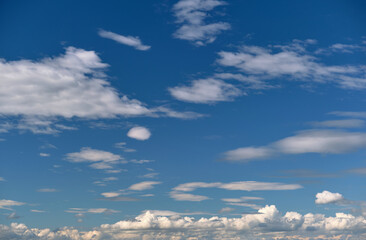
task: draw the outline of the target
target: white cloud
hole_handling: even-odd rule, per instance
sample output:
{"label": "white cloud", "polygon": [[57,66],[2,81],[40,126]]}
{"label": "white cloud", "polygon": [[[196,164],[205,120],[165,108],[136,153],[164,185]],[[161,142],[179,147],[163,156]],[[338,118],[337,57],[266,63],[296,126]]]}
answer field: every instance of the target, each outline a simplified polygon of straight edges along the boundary
{"label": "white cloud", "polygon": [[364,126],[365,122],[364,120],[356,119],[346,119],[344,120],[333,120],[318,122],[311,122],[310,124],[316,127],[322,127],[339,128],[359,128]]}
{"label": "white cloud", "polygon": [[105,193],[101,193],[101,195],[107,198],[116,197],[120,196],[122,194],[119,192],[103,192]]}
{"label": "white cloud", "polygon": [[37,192],[56,192],[59,190],[52,188],[41,188],[43,189],[38,189]]}
{"label": "white cloud", "polygon": [[0,200],[0,209],[5,209],[12,210],[11,207],[14,206],[21,206],[25,204],[25,203],[12,200],[9,200],[4,199]]}
{"label": "white cloud", "polygon": [[152,47],[147,45],[142,44],[142,43],[139,37],[127,36],[125,36],[108,31],[102,30],[101,29],[98,33],[101,37],[113,40],[119,43],[133,47],[138,50],[145,51],[150,49]]}
{"label": "white cloud", "polygon": [[16,122],[0,124],[0,132],[6,132],[12,129],[18,129],[22,131],[30,131],[37,134],[56,134],[64,130],[74,130],[77,128],[55,123],[59,120],[75,118],[90,119],[143,116],[160,117],[169,117],[187,119],[202,117],[199,113],[187,112],[177,112],[166,107],[148,108],[141,102],[123,95],[110,85],[105,74],[108,64],[103,63],[95,51],[88,51],[72,47],[68,47],[65,54],[59,56],[46,58],[36,61],[28,60],[8,61],[0,58],[0,115],[20,117]]}
{"label": "white cloud", "polygon": [[153,185],[161,184],[161,182],[155,181],[146,181],[138,183],[132,185],[128,188],[129,190],[140,191],[151,189],[155,186]]}
{"label": "white cloud", "polygon": [[171,191],[173,192],[170,192],[170,197],[178,201],[195,201],[193,202],[199,201],[197,202],[205,200],[210,199],[209,197],[200,195],[196,195],[188,193],[184,193],[175,191]]}
{"label": "white cloud", "polygon": [[128,116],[132,116],[148,114],[149,110],[136,100],[130,100],[125,96],[119,97],[117,91],[106,81],[104,72],[108,65],[102,62],[98,55],[93,51],[88,51],[71,47],[68,47],[65,54],[54,58],[45,58],[39,61],[22,60],[9,62],[5,60],[0,60],[0,77],[1,81],[0,88],[0,113],[6,115],[18,115],[52,117],[61,117],[70,118],[75,117],[92,118],[105,117],[109,118],[117,115]]}
{"label": "white cloud", "polygon": [[130,160],[131,163],[140,164],[149,163],[155,161],[153,160],[139,160],[134,159]]}
{"label": "white cloud", "polygon": [[315,203],[318,204],[324,204],[335,203],[344,201],[344,197],[339,193],[334,193],[324,190],[323,192],[319,193],[316,194],[316,198]]}
{"label": "white cloud", "polygon": [[259,159],[268,157],[272,155],[272,149],[267,147],[242,147],[244,148],[240,148],[233,150],[227,151],[225,154],[225,159],[228,160],[233,161],[237,161],[239,160],[243,162],[252,160],[253,159]]}
{"label": "white cloud", "polygon": [[47,153],[40,153],[39,155],[42,157],[49,157],[51,155]]}
{"label": "white cloud", "polygon": [[134,139],[143,141],[149,139],[151,135],[151,133],[148,128],[142,127],[133,127],[128,131],[127,136]]}
{"label": "white cloud", "polygon": [[230,24],[223,22],[206,23],[205,21],[208,16],[210,16],[208,13],[216,7],[221,6],[226,4],[226,1],[212,0],[181,0],[173,6],[173,11],[175,16],[177,20],[176,22],[180,25],[179,29],[175,32],[173,36],[179,39],[191,41],[193,43],[197,46],[202,46],[215,41],[217,35],[221,33],[222,31],[230,29]]}
{"label": "white cloud", "polygon": [[46,211],[34,209],[31,209],[30,212],[39,213],[43,213]]}
{"label": "white cloud", "polygon": [[80,208],[71,208],[69,209],[64,212],[80,214],[90,213],[93,214],[109,214],[121,212],[116,210],[105,208],[92,208],[88,209]]}
{"label": "white cloud", "polygon": [[242,46],[239,51],[230,52],[226,51],[218,52],[219,58],[216,63],[226,67],[232,67],[241,73],[245,73],[252,78],[263,81],[270,79],[275,79],[298,80],[307,82],[324,83],[334,83],[343,88],[356,89],[362,89],[366,88],[366,82],[365,77],[366,73],[365,66],[361,65],[327,65],[320,63],[319,59],[305,49],[308,44],[314,44],[307,41],[294,40],[290,45],[274,46],[266,48],[257,46]]}
{"label": "white cloud", "polygon": [[[201,182],[192,182],[181,184],[173,188],[173,189],[170,193],[170,197],[176,200],[183,201],[201,201],[209,199],[207,196],[195,195],[188,193],[200,188],[216,188],[228,190],[249,191],[256,191],[279,190],[294,190],[302,188],[302,186],[298,184],[288,184],[273,182],[268,182],[246,181],[240,181],[238,182],[233,182],[227,183],[215,182],[211,183]],[[239,201],[244,202],[246,198],[244,198]],[[258,200],[256,197],[251,200]],[[251,199],[247,198],[246,201]]]}
{"label": "white cloud", "polygon": [[0,177],[0,182],[3,181],[7,181],[2,177]]}
{"label": "white cloud", "polygon": [[240,89],[239,89],[233,85],[217,79],[211,78],[206,79],[202,79],[198,80],[193,80],[191,86],[178,86],[168,89],[171,95],[178,100],[187,102],[198,103],[202,103],[206,104],[209,103],[213,103],[221,101],[231,101],[235,97],[239,96],[243,94]]}
{"label": "white cloud", "polygon": [[308,130],[306,131],[302,131],[293,136],[288,137],[272,143],[266,146],[256,147],[247,147],[235,149],[224,153],[224,160],[231,161],[239,161],[246,162],[270,157],[276,154],[306,154],[304,153],[336,154],[345,153],[366,147],[366,133],[356,132],[350,132],[334,130]]}
{"label": "white cloud", "polygon": [[78,152],[70,153],[66,154],[66,159],[71,162],[76,163],[86,162],[91,163],[90,167],[97,169],[109,169],[113,168],[115,164],[122,163],[124,163],[123,158],[120,156],[106,151],[98,150],[86,147],[84,147]]}
{"label": "white cloud", "polygon": [[[353,240],[360,239],[364,239],[366,230],[366,219],[361,216],[354,216],[350,214],[342,213],[336,213],[336,215],[327,217],[322,214],[316,214],[310,213],[303,215],[296,212],[288,212],[281,214],[274,205],[268,205],[258,210],[257,214],[247,214],[235,218],[221,217],[215,216],[207,218],[203,217],[198,219],[183,214],[170,211],[153,210],[149,211],[145,211],[134,219],[120,221],[113,224],[103,224],[99,227],[89,231],[80,231],[71,227],[58,228],[57,230],[30,228],[23,224],[13,223],[8,226],[4,225],[0,225],[0,239],[21,239],[48,240],[67,240],[96,239],[100,240],[115,239],[236,239],[240,240],[249,239],[261,239],[265,240],[274,239],[306,239],[310,240],[321,239],[348,239]],[[89,211],[85,209],[77,209],[74,211]],[[94,212],[100,213],[104,211],[99,210]]]}

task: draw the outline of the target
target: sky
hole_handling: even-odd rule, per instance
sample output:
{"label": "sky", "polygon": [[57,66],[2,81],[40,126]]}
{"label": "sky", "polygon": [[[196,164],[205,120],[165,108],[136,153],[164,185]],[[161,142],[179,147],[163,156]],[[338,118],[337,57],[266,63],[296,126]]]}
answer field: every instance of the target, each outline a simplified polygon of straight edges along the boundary
{"label": "sky", "polygon": [[366,239],[366,111],[365,107],[366,73],[366,2],[353,0],[349,1],[289,1],[170,0],[154,1],[2,1],[0,7],[0,238],[46,240],[168,239]]}

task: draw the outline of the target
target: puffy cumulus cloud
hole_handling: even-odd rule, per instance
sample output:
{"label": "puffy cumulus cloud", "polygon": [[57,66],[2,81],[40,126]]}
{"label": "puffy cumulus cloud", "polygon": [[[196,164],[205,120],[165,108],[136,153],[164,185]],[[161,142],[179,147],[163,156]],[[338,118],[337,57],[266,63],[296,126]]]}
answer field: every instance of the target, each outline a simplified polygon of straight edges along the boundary
{"label": "puffy cumulus cloud", "polygon": [[233,85],[225,82],[221,80],[212,78],[205,79],[195,80],[191,83],[191,86],[178,86],[168,89],[171,95],[178,100],[186,102],[201,103],[205,104],[218,102],[223,101],[229,101],[233,100],[233,98],[243,94],[241,90]]}
{"label": "puffy cumulus cloud", "polygon": [[4,199],[0,200],[0,209],[5,209],[12,210],[11,206],[20,206],[25,205],[25,203],[12,200],[11,200]]}
{"label": "puffy cumulus cloud", "polygon": [[246,162],[254,160],[269,158],[276,154],[303,154],[307,153],[336,154],[344,153],[357,150],[358,149],[366,147],[366,133],[360,132],[352,132],[333,130],[308,130],[306,131],[302,131],[293,136],[287,137],[266,146],[256,147],[245,147],[232,150],[226,152],[223,159],[227,161],[237,161]]}
{"label": "puffy cumulus cloud", "polygon": [[100,169],[112,169],[116,164],[121,163],[126,163],[121,159],[123,159],[121,156],[105,151],[93,149],[88,147],[83,147],[79,152],[75,152],[66,154],[66,159],[71,162],[75,163],[79,163],[83,162],[92,163],[90,166],[91,168]]}
{"label": "puffy cumulus cloud", "polygon": [[138,50],[145,51],[150,49],[151,47],[147,45],[142,44],[142,43],[139,37],[127,36],[125,36],[108,31],[102,30],[102,29],[98,31],[99,36],[103,37],[104,38],[110,39],[122,44],[133,47]]}
{"label": "puffy cumulus cloud", "polygon": [[143,141],[149,139],[151,135],[151,132],[147,128],[139,126],[140,127],[134,127],[129,130],[127,134],[128,137],[138,140]]}
{"label": "puffy cumulus cloud", "polygon": [[16,118],[13,122],[6,123],[0,127],[0,132],[6,132],[12,129],[18,129],[39,134],[55,134],[63,130],[73,130],[77,128],[58,124],[57,120],[74,118],[93,119],[105,118],[142,116],[161,117],[169,117],[187,119],[200,117],[202,115],[191,112],[177,112],[166,107],[147,108],[145,104],[121,94],[107,82],[106,70],[109,64],[103,63],[95,51],[88,51],[68,46],[65,53],[59,56],[46,58],[35,61],[29,60],[8,61],[0,58],[0,115]]}
{"label": "puffy cumulus cloud", "polygon": [[363,239],[366,231],[366,219],[363,217],[357,217],[350,214],[342,213],[337,213],[332,217],[327,217],[322,214],[316,214],[310,213],[303,215],[296,212],[287,212],[282,215],[274,205],[267,205],[254,214],[245,214],[240,217],[232,218],[214,216],[207,218],[206,217],[198,218],[190,217],[186,215],[169,211],[146,211],[132,220],[124,220],[111,224],[104,224],[90,231],[80,231],[70,227],[66,227],[55,230],[45,229],[30,228],[23,224],[13,223],[10,226],[0,225],[0,239],[24,239],[57,240],[61,239],[74,240],[92,239],[96,240],[113,239],[254,239],[335,239]]}
{"label": "puffy cumulus cloud", "polygon": [[132,185],[128,188],[129,190],[140,191],[146,190],[154,188],[154,184],[155,185],[161,184],[161,182],[155,181],[142,181],[144,182],[137,183]]}
{"label": "puffy cumulus cloud", "polygon": [[222,31],[230,29],[230,24],[223,22],[206,23],[206,18],[211,15],[207,14],[215,8],[227,4],[225,1],[213,0],[181,0],[173,6],[173,11],[175,16],[177,20],[176,21],[180,26],[176,32],[172,35],[176,38],[184,40],[188,40],[197,46],[202,46],[215,41],[217,35],[221,33]]}
{"label": "puffy cumulus cloud", "polygon": [[342,202],[345,200],[341,193],[334,193],[324,190],[323,192],[319,193],[316,194],[316,198],[315,203],[317,204],[321,204],[338,203]]}
{"label": "puffy cumulus cloud", "polygon": [[316,58],[315,53],[308,52],[306,49],[307,45],[317,43],[313,40],[307,40],[303,41],[295,40],[287,45],[277,45],[268,47],[250,46],[245,45],[240,47],[238,51],[231,52],[229,51],[222,51],[218,53],[219,57],[216,62],[222,66],[231,67],[238,71],[258,80],[265,81],[269,79],[276,79],[297,80],[309,82],[326,83],[334,83],[343,88],[356,89],[363,89],[366,87],[365,80],[366,73],[364,65],[327,65],[320,63],[321,59]]}
{"label": "puffy cumulus cloud", "polygon": [[5,60],[0,60],[0,77],[1,81],[0,88],[0,113],[6,115],[18,115],[43,116],[50,117],[59,116],[67,118],[76,117],[85,117],[89,118],[106,117],[113,117],[117,115],[129,116],[146,114],[150,111],[137,100],[130,100],[126,97],[119,97],[117,92],[105,79],[104,71],[108,65],[102,62],[98,55],[93,51],[88,51],[72,47],[68,47],[65,54],[58,57],[50,58],[46,58],[39,61],[22,60],[9,62]]}

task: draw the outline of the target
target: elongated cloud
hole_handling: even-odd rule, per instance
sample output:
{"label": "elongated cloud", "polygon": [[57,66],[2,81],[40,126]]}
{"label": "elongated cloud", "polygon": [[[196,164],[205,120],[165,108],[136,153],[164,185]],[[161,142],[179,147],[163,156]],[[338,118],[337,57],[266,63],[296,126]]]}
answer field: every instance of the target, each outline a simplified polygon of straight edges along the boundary
{"label": "elongated cloud", "polygon": [[161,184],[161,182],[155,181],[146,181],[138,183],[137,183],[130,186],[129,189],[129,190],[140,191],[151,189],[155,186],[153,185]]}
{"label": "elongated cloud", "polygon": [[25,204],[25,203],[12,200],[3,199],[1,200],[0,201],[0,209],[6,209],[11,210],[11,207],[14,206],[21,206]]}
{"label": "elongated cloud", "polygon": [[173,188],[170,193],[170,197],[176,200],[181,201],[201,201],[209,199],[209,197],[200,195],[195,195],[188,193],[200,188],[216,188],[228,190],[247,191],[252,191],[285,190],[294,190],[302,188],[302,186],[298,184],[288,184],[273,182],[268,182],[246,181],[240,181],[238,182],[233,182],[227,183],[215,182],[211,183],[201,182],[193,182],[181,184]]}
{"label": "elongated cloud", "polygon": [[105,38],[113,40],[121,44],[122,44],[133,47],[138,50],[145,51],[150,49],[152,47],[147,45],[142,44],[142,43],[139,37],[127,36],[125,36],[108,31],[103,30],[99,30],[98,35],[104,38]]}
{"label": "elongated cloud", "polygon": [[210,15],[207,13],[211,11],[215,8],[226,4],[226,1],[212,0],[181,0],[173,6],[173,11],[176,18],[176,22],[181,27],[172,35],[176,38],[190,41],[197,46],[202,46],[213,42],[216,38],[222,31],[230,29],[230,24],[224,22],[220,22],[206,23],[206,19]]}
{"label": "elongated cloud", "polygon": [[231,161],[237,161],[246,162],[261,159],[267,159],[277,154],[302,154],[309,153],[332,154],[339,154],[357,150],[358,149],[366,147],[366,133],[358,132],[351,132],[332,130],[309,130],[300,132],[296,135],[285,138],[265,146],[257,147],[252,147],[254,146],[240,148],[228,151],[224,154],[224,160]]}

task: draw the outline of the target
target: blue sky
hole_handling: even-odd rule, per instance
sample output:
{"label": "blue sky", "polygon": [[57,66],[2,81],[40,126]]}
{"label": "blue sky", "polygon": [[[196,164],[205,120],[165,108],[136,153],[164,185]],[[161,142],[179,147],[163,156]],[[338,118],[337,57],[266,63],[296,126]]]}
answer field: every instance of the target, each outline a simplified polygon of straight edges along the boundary
{"label": "blue sky", "polygon": [[362,239],[366,237],[365,157],[366,141],[365,120],[366,56],[365,3],[361,1],[251,1],[181,0],[177,1],[79,1],[0,1],[0,143],[1,151],[0,174],[0,239],[188,239],[302,239]]}

